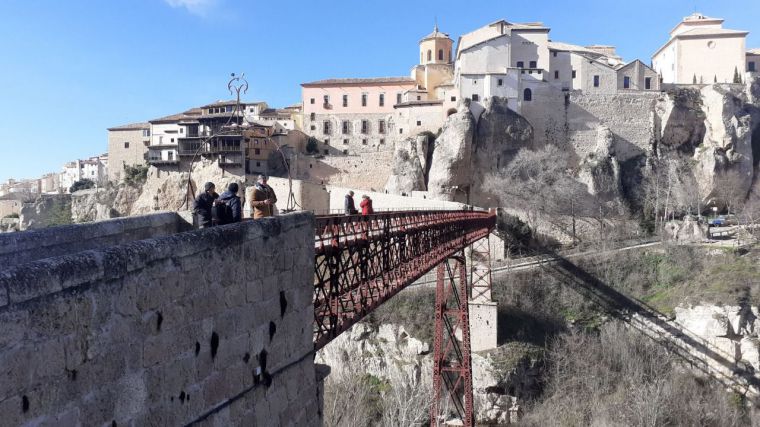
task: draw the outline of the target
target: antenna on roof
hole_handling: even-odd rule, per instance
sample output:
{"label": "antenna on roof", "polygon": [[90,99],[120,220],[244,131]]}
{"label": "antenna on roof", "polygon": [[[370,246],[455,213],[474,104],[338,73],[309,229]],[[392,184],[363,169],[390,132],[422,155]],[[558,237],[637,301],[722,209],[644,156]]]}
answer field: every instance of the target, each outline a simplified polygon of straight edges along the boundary
{"label": "antenna on roof", "polygon": [[434,32],[438,32],[437,17],[438,16],[434,16]]}

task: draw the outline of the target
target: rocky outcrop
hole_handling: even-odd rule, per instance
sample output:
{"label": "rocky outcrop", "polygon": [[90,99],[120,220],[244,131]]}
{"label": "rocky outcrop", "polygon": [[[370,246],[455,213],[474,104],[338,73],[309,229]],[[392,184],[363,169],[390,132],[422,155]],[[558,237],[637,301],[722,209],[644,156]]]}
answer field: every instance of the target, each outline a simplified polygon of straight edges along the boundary
{"label": "rocky outcrop", "polygon": [[[459,108],[458,112],[449,116],[444,124],[441,135],[436,138],[434,146],[428,181],[428,192],[434,198],[442,200],[463,202],[467,200],[467,196],[472,182],[472,154],[473,138],[475,131],[475,119],[468,108]],[[462,106],[468,106],[465,102]]]}
{"label": "rocky outcrop", "polygon": [[705,241],[708,237],[709,230],[707,225],[703,223],[699,223],[693,216],[686,216],[683,221],[670,221],[665,224],[664,233],[665,240],[680,244],[698,243]]}
{"label": "rocky outcrop", "polygon": [[490,97],[484,103],[484,109],[478,120],[476,132],[473,141],[472,168],[472,202],[477,203],[486,198],[479,195],[479,190],[486,176],[497,172],[512,160],[519,150],[527,148],[533,148],[534,139],[533,128],[529,122],[523,117],[509,108],[507,98],[497,97]]}
{"label": "rocky outcrop", "polygon": [[159,210],[179,211],[192,209],[192,203],[187,203],[188,185],[188,178],[190,179],[192,198],[207,181],[216,183],[217,192],[221,193],[230,182],[237,182],[240,186],[239,195],[245,195],[245,178],[237,175],[232,175],[219,168],[216,162],[205,160],[196,163],[191,174],[187,172],[166,172],[160,173],[154,166],[149,169],[147,179],[139,196],[135,201],[130,213],[131,215],[144,214]]}
{"label": "rocky outcrop", "polygon": [[421,161],[426,160],[427,150],[427,135],[420,135],[416,137],[403,139],[395,144],[392,172],[385,187],[386,192],[393,194],[411,194],[412,191],[423,191],[426,189],[425,180],[425,167]]}
{"label": "rocky outcrop", "polygon": [[24,204],[21,209],[19,221],[19,226],[20,230],[24,230],[44,228],[50,226],[69,224],[72,222],[71,207],[71,196],[67,194],[59,194],[55,195],[42,195],[34,202]]}
{"label": "rocky outcrop", "polygon": [[603,201],[620,201],[622,196],[621,177],[621,167],[615,155],[615,139],[613,134],[607,126],[602,125],[597,128],[597,138],[595,151],[589,154],[581,163],[579,175],[579,180],[587,186],[588,192]]}

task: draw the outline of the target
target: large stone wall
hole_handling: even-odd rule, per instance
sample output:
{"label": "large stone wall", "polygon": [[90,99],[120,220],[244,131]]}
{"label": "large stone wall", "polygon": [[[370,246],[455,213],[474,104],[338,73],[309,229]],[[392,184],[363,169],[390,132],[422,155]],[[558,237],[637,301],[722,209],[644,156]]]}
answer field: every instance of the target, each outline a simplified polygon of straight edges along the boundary
{"label": "large stone wall", "polygon": [[32,262],[0,272],[0,412],[3,425],[191,425],[321,425],[313,359],[313,216],[301,213],[187,232]]}
{"label": "large stone wall", "polygon": [[92,249],[100,249],[105,247],[153,237],[164,236],[187,230],[191,225],[178,214],[169,212],[149,215],[114,219],[77,225],[61,226],[0,235],[0,266],[6,268],[19,264],[45,258],[71,254]]}
{"label": "large stone wall", "polygon": [[597,128],[601,125],[606,125],[615,134],[615,150],[618,160],[623,161],[646,152],[652,140],[654,131],[653,120],[654,105],[663,94],[659,92],[629,92],[613,94],[585,94],[578,91],[564,92],[554,89],[547,90],[534,93],[532,102],[523,102],[521,113],[534,126],[534,136],[538,142],[552,143],[561,146],[568,144],[573,147],[579,159],[583,158],[595,149]]}

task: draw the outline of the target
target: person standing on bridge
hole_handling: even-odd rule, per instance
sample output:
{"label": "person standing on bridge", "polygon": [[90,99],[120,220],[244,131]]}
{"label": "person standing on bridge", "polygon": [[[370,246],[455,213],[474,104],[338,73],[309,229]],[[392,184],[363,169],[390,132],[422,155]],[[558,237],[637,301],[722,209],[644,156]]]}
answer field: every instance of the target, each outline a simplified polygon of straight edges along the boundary
{"label": "person standing on bridge", "polygon": [[218,225],[222,225],[230,223],[241,222],[242,218],[242,208],[240,199],[237,195],[239,188],[237,183],[233,182],[228,185],[227,191],[223,192],[219,198],[216,207]]}
{"label": "person standing on bridge", "polygon": [[358,213],[357,209],[356,209],[353,197],[354,193],[351,189],[345,197],[344,206],[344,210],[346,215],[354,215]]}
{"label": "person standing on bridge", "polygon": [[194,202],[193,212],[196,218],[199,228],[206,228],[213,225],[212,209],[219,195],[215,191],[215,184],[211,182],[204,183],[204,192],[199,194],[196,198]]}
{"label": "person standing on bridge", "polygon": [[273,189],[267,185],[268,177],[262,174],[263,175],[259,175],[258,180],[254,187],[253,195],[251,199],[250,205],[252,209],[252,215],[254,219],[257,219],[274,216],[274,205],[277,201],[277,199]]}
{"label": "person standing on bridge", "polygon": [[365,194],[366,195],[362,195],[362,201],[360,202],[360,206],[362,210],[362,215],[364,216],[369,215],[374,213],[373,207],[372,204],[372,200],[369,196]]}

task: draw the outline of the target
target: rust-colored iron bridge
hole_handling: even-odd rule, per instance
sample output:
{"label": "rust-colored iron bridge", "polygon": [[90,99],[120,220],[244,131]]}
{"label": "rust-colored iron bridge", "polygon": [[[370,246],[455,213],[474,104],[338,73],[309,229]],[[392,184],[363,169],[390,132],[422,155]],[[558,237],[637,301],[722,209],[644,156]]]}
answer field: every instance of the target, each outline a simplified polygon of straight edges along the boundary
{"label": "rust-colored iron bridge", "polygon": [[314,302],[315,308],[314,337],[315,349],[320,349],[386,301],[433,269],[437,267],[433,381],[435,398],[431,405],[431,425],[438,425],[446,419],[448,408],[453,407],[465,426],[472,426],[473,420],[468,301],[472,297],[473,279],[468,280],[464,251],[469,246],[487,237],[495,226],[496,218],[494,211],[399,211],[362,216],[358,215],[330,215],[316,217]]}

